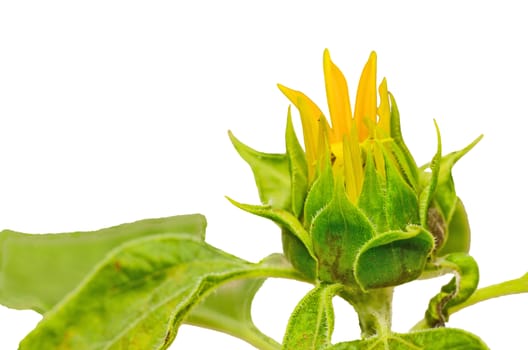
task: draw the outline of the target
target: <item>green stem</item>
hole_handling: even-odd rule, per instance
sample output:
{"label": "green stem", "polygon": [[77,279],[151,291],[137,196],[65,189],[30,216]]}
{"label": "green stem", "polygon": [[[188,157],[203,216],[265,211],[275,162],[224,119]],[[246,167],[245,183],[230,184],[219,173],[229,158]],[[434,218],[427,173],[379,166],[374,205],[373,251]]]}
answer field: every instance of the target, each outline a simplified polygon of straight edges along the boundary
{"label": "green stem", "polygon": [[222,319],[221,315],[217,315],[221,318],[217,320],[224,322],[221,326],[215,327],[215,320],[208,319],[206,324],[198,322],[186,322],[187,324],[203,328],[207,328],[227,334],[240,339],[250,344],[260,350],[281,350],[281,345],[273,339],[260,331],[258,328],[251,324],[251,325],[246,324],[242,325],[226,318]]}
{"label": "green stem", "polygon": [[383,289],[377,289],[367,292],[344,290],[340,295],[352,305],[357,312],[362,333],[362,338],[367,338],[376,335],[382,335],[389,334],[391,329],[392,311],[392,304],[393,288],[385,288]]}
{"label": "green stem", "polygon": [[430,328],[430,327],[426,319],[425,318],[421,320],[412,327],[410,331],[412,332],[413,331],[428,329]]}
{"label": "green stem", "polygon": [[261,261],[260,267],[244,276],[239,276],[238,282],[254,280],[258,283],[235,286],[231,289],[223,290],[220,284],[216,290],[211,290],[212,294],[210,297],[217,298],[210,300],[206,294],[201,304],[191,311],[184,323],[225,333],[245,341],[260,350],[280,350],[282,345],[260,331],[254,324],[251,317],[251,304],[254,296],[262,284],[263,280],[269,277],[288,279],[307,282],[301,274],[292,268],[282,255],[274,254]]}
{"label": "green stem", "polygon": [[524,293],[528,293],[528,273],[519,278],[507,281],[479,289],[466,301],[458,305],[452,307],[448,310],[450,315],[474,304],[487,300],[503,296]]}
{"label": "green stem", "polygon": [[249,336],[245,338],[241,338],[258,349],[263,350],[280,350],[283,346],[270,337],[266,335],[256,328],[253,328],[253,332]]}

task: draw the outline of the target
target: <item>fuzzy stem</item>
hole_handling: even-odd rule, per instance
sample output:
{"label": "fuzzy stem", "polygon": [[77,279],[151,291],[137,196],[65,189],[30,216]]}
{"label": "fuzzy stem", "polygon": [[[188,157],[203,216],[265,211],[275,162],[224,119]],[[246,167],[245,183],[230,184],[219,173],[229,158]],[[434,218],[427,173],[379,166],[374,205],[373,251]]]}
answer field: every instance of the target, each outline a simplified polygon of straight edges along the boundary
{"label": "fuzzy stem", "polygon": [[392,308],[392,304],[393,288],[385,288],[383,289],[378,289],[367,292],[349,291],[346,290],[340,295],[352,305],[358,314],[359,321],[362,334],[362,339],[376,335],[388,334],[391,330]]}

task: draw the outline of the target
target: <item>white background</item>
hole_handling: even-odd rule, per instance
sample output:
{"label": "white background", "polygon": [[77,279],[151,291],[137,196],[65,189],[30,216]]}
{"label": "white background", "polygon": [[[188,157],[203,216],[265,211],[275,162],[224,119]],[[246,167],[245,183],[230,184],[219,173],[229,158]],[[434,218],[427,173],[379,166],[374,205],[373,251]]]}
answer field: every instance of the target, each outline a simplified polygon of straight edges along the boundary
{"label": "white background", "polygon": [[[402,113],[403,133],[411,150],[420,164],[428,161],[436,148],[433,118],[440,124],[445,152],[461,148],[483,132],[485,139],[455,167],[457,190],[467,206],[473,230],[472,253],[481,267],[481,286],[521,276],[528,268],[526,214],[526,140],[528,57],[526,40],[528,12],[521,2],[466,2],[446,1],[425,5],[418,1],[372,2],[361,6],[351,2],[278,1],[254,2],[243,1],[145,2],[134,1],[46,2],[5,1],[0,4],[0,227],[27,232],[51,232],[89,230],[144,218],[199,212],[208,216],[208,242],[252,262],[281,249],[279,231],[273,224],[232,207],[222,196],[229,195],[243,202],[259,202],[249,167],[237,156],[227,137],[227,129],[258,150],[283,153],[283,138],[288,100],[275,88],[278,82],[305,92],[326,111],[322,66],[322,50],[327,47],[349,81],[353,97],[358,77],[371,49],[378,52],[379,80],[385,75]],[[494,349],[523,348],[528,295],[495,300],[455,314],[448,325],[467,329],[480,335]],[[257,297],[254,308],[256,324],[280,341],[290,312],[309,287],[298,283],[270,281]],[[396,290],[394,312],[394,330],[405,331],[422,316],[428,300],[446,280],[409,284]],[[228,336],[184,326],[171,349],[251,349],[249,345]],[[0,308],[0,349],[15,349],[20,339],[36,325],[40,317],[32,312]],[[354,315],[345,304],[336,301],[337,314],[335,340],[355,339],[359,334]]]}

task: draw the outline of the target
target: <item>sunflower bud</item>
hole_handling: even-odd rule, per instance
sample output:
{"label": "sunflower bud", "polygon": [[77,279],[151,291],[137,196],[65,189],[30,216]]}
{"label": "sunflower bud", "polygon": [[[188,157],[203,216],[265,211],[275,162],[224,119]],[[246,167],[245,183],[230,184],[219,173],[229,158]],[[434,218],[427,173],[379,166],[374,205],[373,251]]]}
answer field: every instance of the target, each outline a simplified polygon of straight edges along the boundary
{"label": "sunflower bud", "polygon": [[376,53],[372,53],[361,75],[352,112],[346,79],[325,50],[323,63],[330,124],[317,105],[301,92],[279,85],[280,89],[298,110],[301,118],[304,140],[304,151],[297,138],[288,111],[285,154],[271,154],[255,151],[229,134],[236,149],[252,168],[262,204],[258,206],[242,204],[231,200],[237,206],[247,211],[273,220],[281,226],[284,253],[293,265],[309,278],[332,283],[339,283],[363,290],[397,285],[418,278],[431,254],[462,249],[465,232],[463,208],[452,187],[451,167],[468,149],[442,159],[439,133],[437,151],[431,163],[422,168],[418,168],[401,135],[399,113],[394,98],[388,91],[385,78],[377,88],[376,71]]}

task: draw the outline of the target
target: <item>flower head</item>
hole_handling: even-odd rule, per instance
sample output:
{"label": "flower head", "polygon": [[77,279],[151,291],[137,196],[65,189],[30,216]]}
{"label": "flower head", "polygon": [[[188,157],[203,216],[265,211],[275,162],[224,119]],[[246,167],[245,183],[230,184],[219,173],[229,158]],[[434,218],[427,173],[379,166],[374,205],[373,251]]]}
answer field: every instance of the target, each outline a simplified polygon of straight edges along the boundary
{"label": "flower head", "polygon": [[[300,146],[293,128],[289,110],[286,132],[286,154],[269,154],[255,151],[231,136],[234,145],[253,170],[263,206],[254,206],[232,202],[243,209],[258,215],[272,219],[282,227],[284,253],[296,268],[311,278],[331,283],[335,282],[363,290],[396,285],[417,278],[423,271],[426,261],[443,245],[450,246],[448,250],[467,249],[467,244],[445,244],[451,218],[465,218],[465,212],[452,186],[451,169],[455,161],[468,151],[476,142],[465,149],[442,158],[439,134],[437,151],[431,163],[419,169],[401,136],[399,113],[394,98],[388,91],[385,78],[377,87],[377,55],[372,52],[362,72],[356,93],[355,104],[351,106],[347,82],[339,68],[332,61],[326,49],[323,56],[323,67],[330,123],[318,106],[303,93],[280,85],[280,89],[298,110],[301,118],[304,140],[304,151]],[[462,236],[469,235],[468,225],[458,225]]]}

